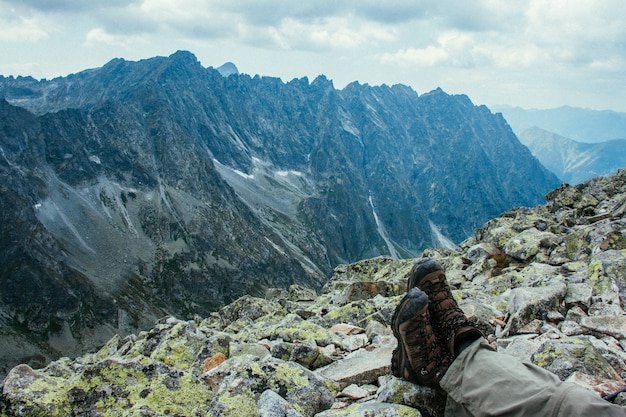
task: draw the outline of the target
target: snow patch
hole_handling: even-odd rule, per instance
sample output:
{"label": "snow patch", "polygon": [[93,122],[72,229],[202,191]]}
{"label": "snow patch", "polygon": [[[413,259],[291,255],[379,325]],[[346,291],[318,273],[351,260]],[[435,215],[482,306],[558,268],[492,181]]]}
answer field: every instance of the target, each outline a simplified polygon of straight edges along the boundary
{"label": "snow patch", "polygon": [[289,176],[290,174],[296,176],[301,177],[305,175],[302,172],[293,170],[278,170],[280,171],[276,171],[276,173],[278,176],[285,177]]}
{"label": "snow patch", "polygon": [[266,237],[263,238],[278,252],[282,255],[287,256],[287,255],[283,249]]}
{"label": "snow patch", "polygon": [[247,174],[241,171],[236,169],[232,169],[233,172],[242,177],[248,179],[254,179],[254,175]]}
{"label": "snow patch", "polygon": [[[80,246],[85,251],[95,255],[96,251],[89,246],[71,220],[66,216],[65,211],[60,208],[52,198],[47,198],[40,206],[38,212],[37,217],[46,228],[50,231],[50,225],[54,225],[55,229],[61,232],[66,231],[68,235],[73,235]],[[55,234],[53,230],[52,234]]]}
{"label": "snow patch", "polygon": [[380,222],[373,203],[373,198],[371,194],[368,200],[373,212],[379,235],[383,238],[391,256],[396,257],[394,258],[400,259],[400,256],[388,235],[387,234],[383,224]]}
{"label": "snow patch", "polygon": [[352,121],[348,115],[343,112],[342,111],[341,117],[341,121],[342,129],[347,132],[353,135],[353,136],[360,137],[361,133],[360,132],[352,122]]}
{"label": "snow patch", "polygon": [[458,246],[451,240],[442,234],[440,228],[436,225],[429,219],[429,223],[434,239],[434,241],[438,243],[439,246],[453,250],[458,249]]}

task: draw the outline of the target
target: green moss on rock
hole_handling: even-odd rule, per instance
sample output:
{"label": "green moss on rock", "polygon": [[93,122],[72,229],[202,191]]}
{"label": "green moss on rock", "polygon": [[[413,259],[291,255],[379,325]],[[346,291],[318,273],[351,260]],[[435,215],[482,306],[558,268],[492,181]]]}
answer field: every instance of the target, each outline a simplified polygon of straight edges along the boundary
{"label": "green moss on rock", "polygon": [[605,274],[603,264],[599,261],[593,261],[589,263],[589,264],[585,274],[587,282],[593,290],[593,295],[599,295],[604,293],[611,287],[611,283],[609,278]]}
{"label": "green moss on rock", "polygon": [[256,398],[254,393],[250,389],[244,393],[240,394],[233,394],[226,392],[215,399],[211,407],[212,415],[218,415],[224,417],[248,417],[258,415],[259,410],[256,404]]}

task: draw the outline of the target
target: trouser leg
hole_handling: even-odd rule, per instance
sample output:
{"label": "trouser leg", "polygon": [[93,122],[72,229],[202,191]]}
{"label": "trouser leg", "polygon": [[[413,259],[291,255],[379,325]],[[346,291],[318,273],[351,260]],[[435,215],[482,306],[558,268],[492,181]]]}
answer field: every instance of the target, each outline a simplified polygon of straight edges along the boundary
{"label": "trouser leg", "polygon": [[476,417],[499,416],[517,417],[530,416],[570,417],[600,415],[608,417],[626,417],[626,409],[603,400],[596,394],[577,385],[563,382],[555,375],[540,367],[520,361],[514,357],[496,352],[491,347],[484,339],[479,339],[459,355],[452,364],[441,381],[441,386],[448,392],[448,403],[446,409],[446,416],[472,416]]}

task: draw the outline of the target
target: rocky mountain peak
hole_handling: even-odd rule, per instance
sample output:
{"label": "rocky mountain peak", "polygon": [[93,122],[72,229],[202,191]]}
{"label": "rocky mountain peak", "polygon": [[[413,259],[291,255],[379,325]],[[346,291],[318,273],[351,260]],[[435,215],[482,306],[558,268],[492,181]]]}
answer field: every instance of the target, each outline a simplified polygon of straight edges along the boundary
{"label": "rocky mountain peak", "polygon": [[239,71],[235,64],[231,62],[227,62],[217,68],[217,70],[222,76],[227,77],[231,75],[239,75]]}
{"label": "rocky mountain peak", "polygon": [[327,90],[334,90],[334,86],[332,80],[328,79],[325,75],[321,74],[323,75],[319,75],[311,82],[311,86],[314,87]]}

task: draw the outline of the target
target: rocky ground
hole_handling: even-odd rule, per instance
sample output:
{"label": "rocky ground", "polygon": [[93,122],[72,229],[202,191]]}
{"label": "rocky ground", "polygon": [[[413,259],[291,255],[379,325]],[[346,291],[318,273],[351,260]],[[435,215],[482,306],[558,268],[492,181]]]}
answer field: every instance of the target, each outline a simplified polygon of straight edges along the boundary
{"label": "rocky ground", "polygon": [[[376,258],[338,267],[320,294],[299,286],[270,291],[265,298],[242,297],[211,316],[185,322],[169,316],[157,322],[151,330],[123,338],[115,337],[97,352],[74,359],[63,358],[37,371],[24,364],[14,368],[4,380],[0,405],[1,416],[214,416],[443,416],[444,394],[390,376],[390,358],[396,342],[388,326],[392,313],[405,290],[406,276],[414,261]],[[626,386],[626,219],[626,169],[611,177],[594,179],[576,187],[562,186],[547,195],[547,205],[511,210],[485,224],[457,250],[427,250],[423,255],[439,259],[445,267],[456,297],[466,314],[480,326],[499,351],[544,367],[562,378],[585,386],[604,395]],[[626,405],[623,393],[616,401]]]}

